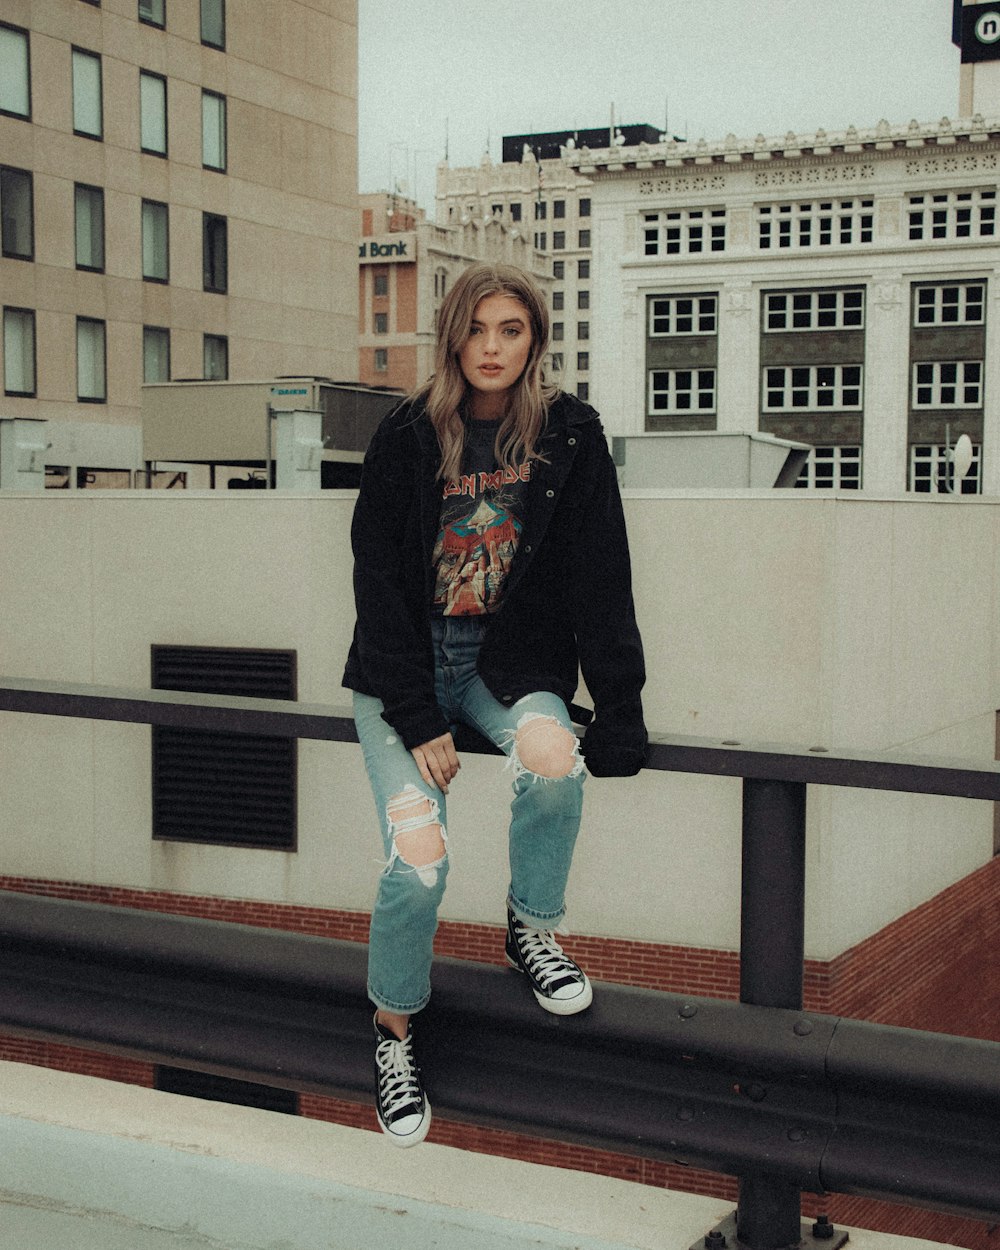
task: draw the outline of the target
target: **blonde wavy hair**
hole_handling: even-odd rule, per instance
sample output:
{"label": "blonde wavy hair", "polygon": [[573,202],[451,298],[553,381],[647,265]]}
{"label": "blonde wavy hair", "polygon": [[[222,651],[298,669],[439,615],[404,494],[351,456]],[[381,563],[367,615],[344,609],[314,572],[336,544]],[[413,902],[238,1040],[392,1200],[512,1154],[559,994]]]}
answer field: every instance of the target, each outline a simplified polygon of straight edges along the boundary
{"label": "blonde wavy hair", "polygon": [[498,463],[507,469],[524,460],[542,458],[535,447],[545,424],[547,410],[558,393],[558,387],[544,380],[543,361],[549,345],[549,316],[544,294],[532,276],[520,268],[503,264],[475,263],[463,272],[445,297],[439,310],[434,374],[413,396],[424,401],[425,409],[437,435],[442,458],[437,477],[447,481],[459,477],[465,432],[462,413],[469,388],[460,368],[459,354],[469,338],[475,310],[482,299],[492,295],[507,295],[517,300],[527,312],[532,336],[529,357],[519,380],[511,389],[506,412],[497,433],[495,446]]}

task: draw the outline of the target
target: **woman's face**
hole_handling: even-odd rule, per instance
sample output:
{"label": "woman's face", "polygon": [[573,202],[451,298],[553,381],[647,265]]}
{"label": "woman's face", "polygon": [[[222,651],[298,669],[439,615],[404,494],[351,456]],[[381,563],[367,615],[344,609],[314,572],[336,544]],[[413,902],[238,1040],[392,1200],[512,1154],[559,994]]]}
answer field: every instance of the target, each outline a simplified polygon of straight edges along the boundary
{"label": "woman's face", "polygon": [[458,357],[462,373],[472,392],[473,415],[478,409],[502,412],[509,389],[515,385],[525,369],[532,345],[532,337],[528,312],[518,299],[510,295],[494,294],[482,298],[476,306],[469,336]]}

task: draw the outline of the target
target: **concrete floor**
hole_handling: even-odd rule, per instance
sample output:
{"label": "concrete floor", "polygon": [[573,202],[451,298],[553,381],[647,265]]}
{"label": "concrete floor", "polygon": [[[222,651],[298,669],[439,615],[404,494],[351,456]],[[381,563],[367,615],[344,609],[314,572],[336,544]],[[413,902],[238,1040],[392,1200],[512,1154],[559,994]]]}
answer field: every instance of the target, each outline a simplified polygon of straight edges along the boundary
{"label": "concrete floor", "polygon": [[[600,1177],[478,1155],[426,1143],[410,1151],[393,1150],[378,1134],[240,1107],[202,1101],[24,1065],[0,1063],[0,1250],[358,1250],[395,1246],[411,1250],[666,1250],[685,1250],[731,1210],[728,1203]],[[912,1250],[931,1244],[852,1231],[853,1250],[884,1250],[897,1241]]]}

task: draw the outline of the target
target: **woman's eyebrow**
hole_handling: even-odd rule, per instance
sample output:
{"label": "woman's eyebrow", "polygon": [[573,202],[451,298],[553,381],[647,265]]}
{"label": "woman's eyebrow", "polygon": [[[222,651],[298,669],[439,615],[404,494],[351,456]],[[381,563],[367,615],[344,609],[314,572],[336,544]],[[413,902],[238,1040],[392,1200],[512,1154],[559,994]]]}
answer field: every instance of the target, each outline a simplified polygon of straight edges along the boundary
{"label": "woman's eyebrow", "polygon": [[[523,325],[526,324],[525,319],[518,315],[514,315],[499,322],[500,325],[517,324]],[[482,326],[484,323],[474,318],[471,323],[472,326]]]}

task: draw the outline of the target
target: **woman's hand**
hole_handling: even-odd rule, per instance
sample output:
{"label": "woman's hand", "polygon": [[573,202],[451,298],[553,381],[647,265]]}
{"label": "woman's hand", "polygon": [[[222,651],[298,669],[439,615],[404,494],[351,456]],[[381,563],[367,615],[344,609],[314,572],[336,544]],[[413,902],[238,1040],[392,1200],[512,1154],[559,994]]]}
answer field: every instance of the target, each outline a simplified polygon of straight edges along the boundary
{"label": "woman's hand", "polygon": [[452,735],[450,732],[410,749],[424,782],[436,786],[444,793],[448,794],[449,784],[461,767],[456,751]]}

